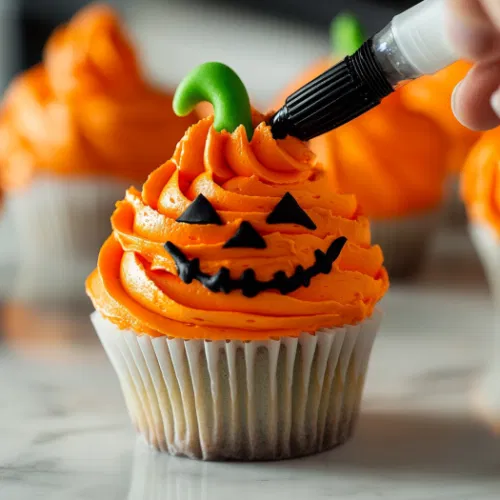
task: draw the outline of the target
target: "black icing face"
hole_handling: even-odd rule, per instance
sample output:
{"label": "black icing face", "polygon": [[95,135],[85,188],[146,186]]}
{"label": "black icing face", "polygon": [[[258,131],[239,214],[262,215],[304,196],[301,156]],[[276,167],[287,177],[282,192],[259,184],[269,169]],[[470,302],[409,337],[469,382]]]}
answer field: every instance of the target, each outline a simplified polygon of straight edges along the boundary
{"label": "black icing face", "polygon": [[[326,253],[318,249],[314,253],[316,259],[314,264],[306,269],[299,265],[290,277],[283,271],[276,272],[270,281],[258,281],[254,269],[248,269],[243,272],[240,278],[231,278],[229,269],[222,267],[217,273],[210,275],[201,271],[199,258],[190,259],[175,245],[171,242],[166,242],[165,247],[174,260],[180,279],[187,284],[191,283],[193,279],[197,280],[212,292],[222,292],[227,294],[234,290],[241,290],[243,295],[247,297],[253,297],[262,291],[274,289],[283,294],[288,294],[303,286],[308,287],[312,278],[320,274],[329,274],[335,261],[340,254],[347,240],[345,237],[339,237],[331,243]],[[311,230],[317,229],[315,224],[290,193],[286,193],[266,219],[267,224],[297,224]],[[178,218],[176,222],[204,225],[208,224],[223,225],[222,220],[210,203],[201,193]],[[265,249],[267,244],[264,239],[248,221],[243,221],[234,235],[223,245],[223,249],[232,248],[242,248]]]}

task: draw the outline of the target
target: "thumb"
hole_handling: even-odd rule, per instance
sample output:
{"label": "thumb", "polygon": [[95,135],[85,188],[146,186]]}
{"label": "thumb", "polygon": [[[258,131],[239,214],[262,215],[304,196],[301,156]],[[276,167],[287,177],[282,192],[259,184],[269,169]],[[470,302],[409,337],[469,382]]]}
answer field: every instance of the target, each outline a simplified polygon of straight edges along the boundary
{"label": "thumb", "polygon": [[487,130],[499,125],[500,121],[499,117],[500,105],[492,98],[500,84],[500,64],[497,62],[480,63],[473,67],[463,80],[458,84],[453,93],[452,98],[452,107],[454,114],[460,123],[473,130]]}

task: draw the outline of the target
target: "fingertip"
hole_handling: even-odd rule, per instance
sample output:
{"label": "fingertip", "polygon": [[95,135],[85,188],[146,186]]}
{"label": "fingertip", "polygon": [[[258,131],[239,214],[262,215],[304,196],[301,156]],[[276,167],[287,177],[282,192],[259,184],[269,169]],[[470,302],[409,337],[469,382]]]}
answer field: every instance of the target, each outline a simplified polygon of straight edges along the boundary
{"label": "fingertip", "polygon": [[459,97],[458,96],[459,89],[462,84],[461,80],[454,88],[451,97],[451,104],[452,112],[459,122],[460,120],[459,115],[457,111],[458,107],[458,101]]}
{"label": "fingertip", "polygon": [[475,131],[481,131],[493,128],[500,124],[500,93],[496,96],[499,83],[500,83],[500,65],[496,64],[490,64],[476,65],[454,89],[451,100],[451,106],[453,113],[458,121],[463,125],[468,128]]}
{"label": "fingertip", "polygon": [[492,109],[499,119],[500,119],[500,90],[496,90],[491,96],[490,100],[490,104]]}
{"label": "fingertip", "polygon": [[477,121],[475,118],[471,118],[468,103],[468,98],[467,93],[463,97],[461,90],[464,84],[464,79],[457,84],[454,89],[452,93],[451,100],[451,107],[453,114],[458,122],[465,127],[475,131],[481,130],[477,128]]}

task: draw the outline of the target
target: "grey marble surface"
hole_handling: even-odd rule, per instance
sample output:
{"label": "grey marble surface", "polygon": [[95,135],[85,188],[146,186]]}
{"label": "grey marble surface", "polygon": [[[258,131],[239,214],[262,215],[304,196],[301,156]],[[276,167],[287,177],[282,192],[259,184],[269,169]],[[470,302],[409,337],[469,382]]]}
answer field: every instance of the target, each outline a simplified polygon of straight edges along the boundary
{"label": "grey marble surface", "polygon": [[492,317],[487,290],[477,261],[463,235],[453,233],[442,238],[423,278],[413,285],[394,285],[384,304],[386,319],[374,349],[366,388],[364,406],[357,433],[352,441],[334,451],[305,459],[275,463],[202,463],[156,454],[135,438],[114,374],[91,327],[86,310],[57,312],[5,302],[1,310],[0,379],[0,500],[93,500],[199,500],[308,498],[416,500],[494,500],[500,495],[500,438],[495,438],[487,423],[478,418],[473,404],[475,389],[487,361],[491,345]]}

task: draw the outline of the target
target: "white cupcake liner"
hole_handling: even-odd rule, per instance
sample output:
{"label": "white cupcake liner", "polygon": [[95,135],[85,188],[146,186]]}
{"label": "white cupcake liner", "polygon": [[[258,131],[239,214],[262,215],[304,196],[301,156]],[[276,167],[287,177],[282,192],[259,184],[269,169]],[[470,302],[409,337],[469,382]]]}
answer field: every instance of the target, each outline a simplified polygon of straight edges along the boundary
{"label": "white cupcake liner", "polygon": [[91,318],[102,343],[117,373],[131,418],[138,431],[152,447],[172,454],[207,460],[259,460],[291,458],[324,451],[342,443],[351,435],[357,419],[370,352],[381,318],[379,311],[359,325],[320,330],[315,336],[304,332],[297,338],[249,342],[188,340],[163,337],[140,336],[132,331],[120,330],[96,311]]}
{"label": "white cupcake liner", "polygon": [[18,244],[17,270],[11,295],[16,299],[40,301],[68,301],[85,298],[84,281],[95,266],[99,249],[111,232],[110,218],[117,200],[123,198],[128,183],[97,178],[66,178],[46,175],[37,177],[25,190],[13,193],[9,199],[9,207]]}
{"label": "white cupcake liner", "polygon": [[371,226],[372,244],[380,244],[384,254],[384,265],[392,279],[408,279],[414,277],[421,269],[425,261],[429,245],[439,224],[441,215],[440,210],[422,215],[383,220],[371,219]]}
{"label": "white cupcake liner", "polygon": [[484,268],[492,296],[494,311],[494,324],[492,325],[491,348],[489,352],[491,356],[485,371],[474,396],[476,407],[485,419],[492,422],[500,431],[500,240],[492,229],[488,225],[477,223],[470,223],[469,228],[470,235]]}

